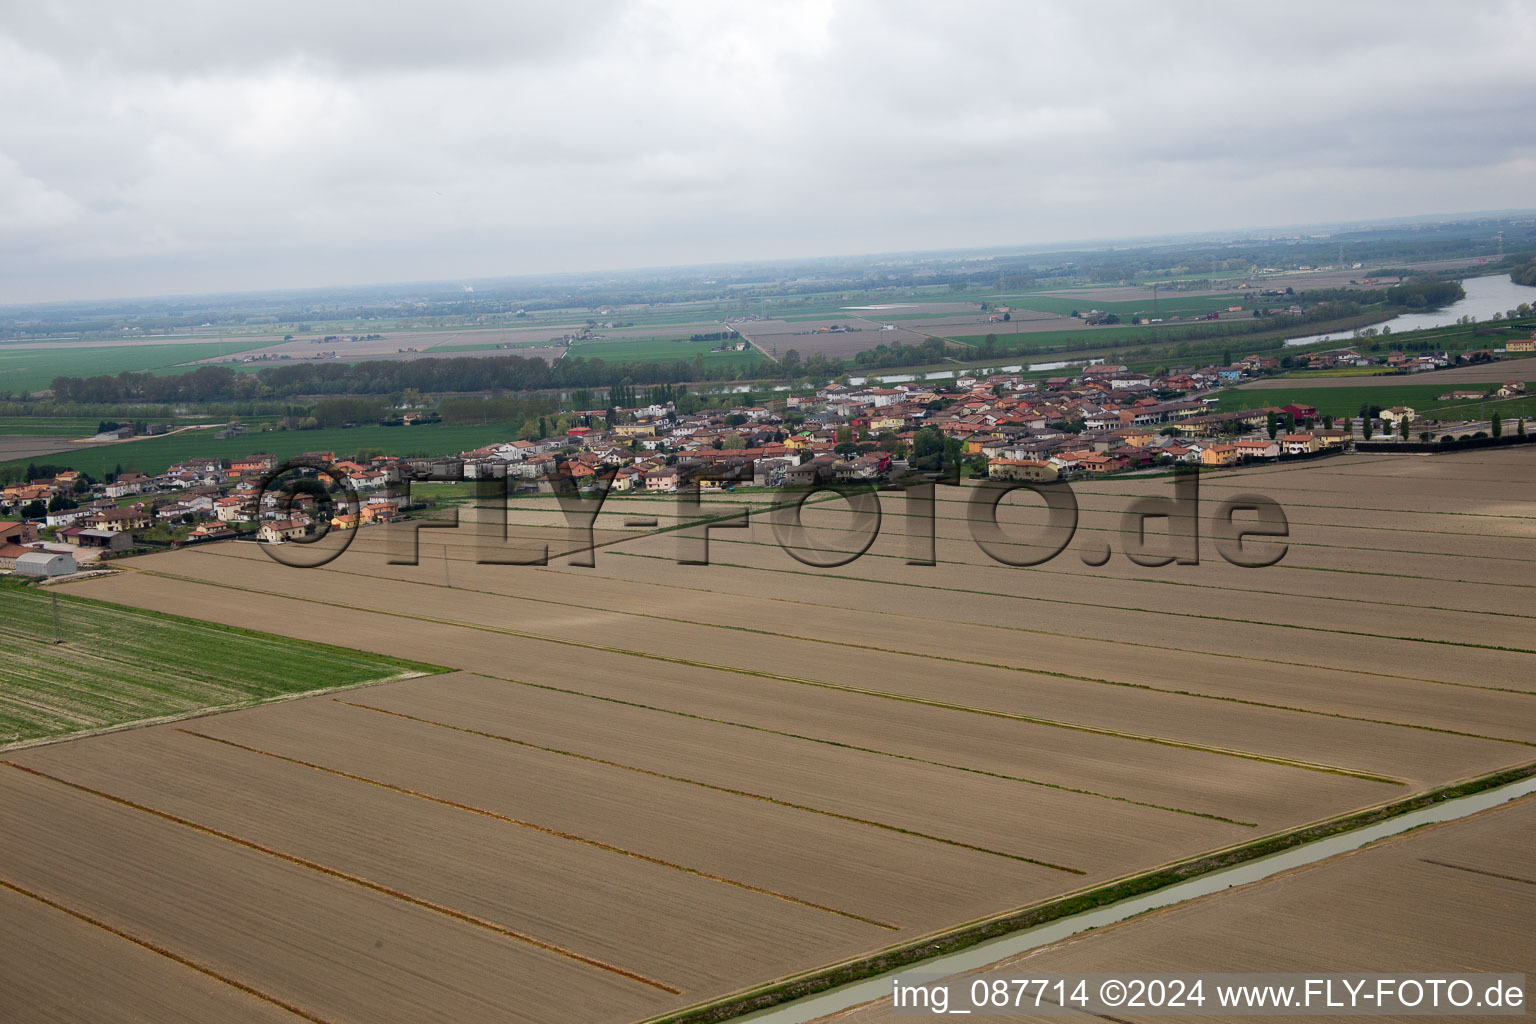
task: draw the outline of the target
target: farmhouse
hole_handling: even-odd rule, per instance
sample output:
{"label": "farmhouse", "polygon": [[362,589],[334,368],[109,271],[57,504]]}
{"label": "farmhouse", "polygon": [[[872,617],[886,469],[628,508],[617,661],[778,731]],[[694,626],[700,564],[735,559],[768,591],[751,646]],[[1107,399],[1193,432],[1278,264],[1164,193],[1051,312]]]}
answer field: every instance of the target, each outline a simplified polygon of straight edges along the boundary
{"label": "farmhouse", "polygon": [[258,531],[258,539],[268,543],[280,543],[304,536],[307,531],[307,523],[301,519],[285,519],[263,523]]}
{"label": "farmhouse", "polygon": [[988,461],[988,479],[1003,480],[1049,481],[1057,479],[1058,471],[1049,461],[1026,459],[995,458]]}

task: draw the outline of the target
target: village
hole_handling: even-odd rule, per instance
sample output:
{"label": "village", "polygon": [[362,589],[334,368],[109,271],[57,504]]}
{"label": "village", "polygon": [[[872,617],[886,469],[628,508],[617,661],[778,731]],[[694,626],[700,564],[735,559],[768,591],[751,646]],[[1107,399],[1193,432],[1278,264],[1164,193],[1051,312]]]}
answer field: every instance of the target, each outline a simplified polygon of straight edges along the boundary
{"label": "village", "polygon": [[[1071,374],[1035,380],[1011,373],[892,384],[832,382],[811,393],[791,394],[757,405],[679,412],[674,402],[568,413],[572,426],[559,435],[499,442],[451,455],[419,459],[376,454],[360,462],[322,450],[287,461],[340,473],[357,497],[356,511],[338,506],[328,518],[306,497],[285,503],[263,486],[284,460],[258,451],[239,459],[190,458],[152,476],[126,470],[95,482],[72,470],[7,486],[0,498],[0,511],[21,518],[0,525],[0,571],[47,577],[69,575],[126,552],[240,538],[275,544],[406,518],[430,503],[410,504],[409,480],[465,481],[504,478],[511,492],[604,486],[616,493],[670,494],[695,486],[701,490],[803,488],[828,484],[891,485],[914,473],[1036,482],[1160,471],[1183,464],[1215,469],[1338,453],[1372,438],[1400,441],[1431,436],[1413,409],[1395,406],[1370,417],[1337,422],[1310,406],[1294,404],[1218,412],[1218,391],[1280,370],[1276,357],[1253,354],[1226,366],[1171,367],[1155,376],[1112,363],[1079,367]],[[1495,390],[1450,392],[1449,400],[1523,394],[1525,385],[1512,381]],[[1362,359],[1353,349],[1327,354],[1336,366]],[[245,428],[234,422],[220,435],[239,436]],[[429,422],[431,415],[411,412],[406,421]],[[1405,362],[1396,351],[1386,358],[1394,367]]]}

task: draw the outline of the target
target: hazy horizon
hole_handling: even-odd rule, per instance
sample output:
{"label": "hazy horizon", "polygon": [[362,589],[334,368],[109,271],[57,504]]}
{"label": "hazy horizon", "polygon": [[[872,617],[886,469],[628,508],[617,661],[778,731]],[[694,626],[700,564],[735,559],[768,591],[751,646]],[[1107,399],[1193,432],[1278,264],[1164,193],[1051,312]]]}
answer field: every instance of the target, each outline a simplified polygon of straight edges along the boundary
{"label": "hazy horizon", "polygon": [[142,10],[91,2],[65,8],[10,7],[0,40],[0,302],[9,305],[580,273],[1234,232],[1246,224],[1356,223],[1426,216],[1425,210],[1530,208],[1536,171],[1536,10],[1515,3],[1451,9],[1432,4],[1295,5],[1276,15],[1261,9],[1174,10],[1123,35],[1101,9],[1062,11],[980,3],[963,18],[927,6],[808,0],[785,5],[716,7],[598,0],[545,11],[466,3],[388,15],[355,3],[217,11],[161,0]]}

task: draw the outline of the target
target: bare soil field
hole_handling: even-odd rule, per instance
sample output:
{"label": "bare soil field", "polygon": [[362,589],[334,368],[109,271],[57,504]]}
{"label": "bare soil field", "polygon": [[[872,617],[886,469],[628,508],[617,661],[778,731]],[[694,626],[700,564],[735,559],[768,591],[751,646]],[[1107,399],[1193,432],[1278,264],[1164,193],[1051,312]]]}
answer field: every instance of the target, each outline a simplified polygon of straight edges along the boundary
{"label": "bare soil field", "polygon": [[1010,322],[991,322],[951,318],[906,322],[910,330],[947,337],[983,337],[987,334],[997,334],[1000,339],[1012,334],[1073,330],[1087,332],[1094,331],[1079,319],[1055,314],[1024,310],[1015,315]]}
{"label": "bare soil field", "polygon": [[[850,358],[862,351],[896,343],[909,345],[921,343],[927,336],[901,325],[890,331],[880,330],[880,321],[864,319],[851,315],[818,321],[788,321],[770,320],[735,323],[728,325],[750,339],[756,347],[770,354],[777,352],[780,359],[790,349],[797,350],[803,359],[818,352],[829,358]],[[819,328],[839,325],[856,328],[850,332],[820,333]]]}
{"label": "bare soil field", "polygon": [[79,444],[71,443],[70,439],[54,436],[0,435],[0,462],[30,458],[65,451],[74,451],[96,445]]}
{"label": "bare soil field", "polygon": [[[456,672],[30,749],[0,768],[6,803],[27,826],[0,838],[0,890],[77,924],[76,912],[161,949],[154,971],[187,970],[185,960],[320,1019],[642,1020],[1153,869],[1536,760],[1536,697],[1530,571],[1536,553],[1531,452],[1499,451],[1417,459],[1353,456],[1202,477],[1200,565],[1149,567],[1127,561],[1121,515],[1135,498],[1171,495],[1168,478],[1111,478],[1077,487],[1080,523],[1067,551],[1033,568],[999,564],[972,538],[966,490],[939,488],[933,565],[908,565],[908,529],[923,524],[899,494],[882,493],[880,534],[864,557],[836,569],[797,562],[781,547],[760,494],[709,496],[704,512],[753,511],[748,528],[709,530],[710,565],[681,565],[691,530],[653,533],[690,517],[666,498],[611,496],[596,521],[592,567],[568,556],[581,545],[551,499],[512,498],[509,533],[522,543],[550,544],[547,566],[479,564],[494,526],[485,512],[461,506],[458,528],[419,530],[420,564],[397,565],[402,530],[367,528],[338,560],[313,571],[278,566],[257,545],[224,543],[124,560],[121,574],[65,585],[66,592],[451,667]],[[1291,521],[1286,558],[1268,569],[1240,569],[1216,554],[1205,521],[1223,497],[1256,492],[1274,497]],[[846,503],[816,497],[804,508],[802,541],[825,550],[858,547]],[[1038,549],[1039,509],[1014,497],[999,505],[1000,552]]]}
{"label": "bare soil field", "polygon": [[[1528,924],[1536,912],[1536,873],[1531,870],[1530,850],[1536,839],[1536,797],[1527,797],[1471,817],[1413,832],[1274,877],[1175,906],[1000,961],[974,973],[1003,973],[1021,976],[1081,972],[1162,973],[1185,972],[1434,972],[1529,973],[1536,960],[1536,941]],[[895,1016],[887,999],[817,1019],[817,1024],[862,1024],[909,1019]],[[1375,1015],[1335,1020],[1406,1021],[1424,1018]],[[1062,1017],[1020,1014],[1008,1020],[1058,1022]],[[1164,1016],[1147,1020],[1208,1020],[1221,1018]]]}

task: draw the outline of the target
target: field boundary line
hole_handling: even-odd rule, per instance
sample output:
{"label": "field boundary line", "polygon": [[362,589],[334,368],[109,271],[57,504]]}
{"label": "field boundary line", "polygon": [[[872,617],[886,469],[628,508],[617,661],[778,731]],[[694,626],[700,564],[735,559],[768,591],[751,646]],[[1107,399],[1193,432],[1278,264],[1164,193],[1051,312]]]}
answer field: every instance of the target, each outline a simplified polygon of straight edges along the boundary
{"label": "field boundary line", "polygon": [[1,759],[1,764],[178,825],[195,832],[213,837],[296,866],[388,896],[395,899],[489,931],[525,944],[675,995],[681,994],[682,990],[638,973],[515,930],[484,918],[418,897],[357,875],[326,866],[122,797],[56,776],[36,768]]}
{"label": "field boundary line", "polygon": [[[1265,593],[1309,599],[1314,598],[1378,605],[1389,607],[1428,608],[1436,607],[1372,599],[1361,600],[1283,591],[1256,591],[1251,588],[1219,586],[1179,580],[1133,576],[1119,576],[1108,573],[1092,572],[1078,566],[1071,570],[1049,569],[1049,562],[1027,566],[1002,566],[994,560],[976,561],[937,558],[934,564],[1017,571],[1021,569],[1078,579],[1099,579],[1115,582],[1135,582],[1243,592]],[[1381,575],[1438,582],[1454,582],[1472,585],[1529,588],[1531,584],[1470,580],[1455,580],[1402,573],[1386,573],[1356,569],[1341,569],[1325,566],[1288,564],[1284,561],[1265,567],[1266,571],[1326,571],[1370,576]],[[1300,547],[1323,547],[1381,554],[1402,554],[1392,549],[1309,544],[1287,536],[1287,543]],[[754,547],[772,548],[778,545],[737,537],[720,536],[718,542]],[[1536,539],[1514,535],[1461,533],[1456,536],[1469,536],[1501,541],[1516,541]],[[867,551],[861,557],[905,561],[906,556],[877,551]],[[1000,547],[1027,548],[1039,546],[1020,541],[996,540],[990,543]],[[1119,534],[1124,531],[1103,527],[1088,527],[1079,525],[1076,531]],[[901,511],[882,512],[882,519],[924,518]],[[965,544],[969,541],[965,535],[952,537],[935,534],[935,540]],[[965,518],[936,517],[932,522],[967,523]],[[1429,554],[1447,557],[1459,557],[1458,553],[1430,552],[1409,552],[1415,554]],[[1523,618],[1536,617],[1519,613],[1477,612]],[[1002,523],[999,527],[1018,527],[1035,528],[1029,523]],[[834,529],[828,526],[805,526],[806,531]],[[1502,561],[1498,556],[1468,556]],[[1292,525],[1324,527],[1331,524],[1297,524]],[[1395,533],[1410,532],[1430,532],[1442,535],[1439,531],[1390,531]],[[1202,554],[1202,561],[1220,562]],[[1168,519],[1185,519],[1190,518],[1171,514]],[[1442,608],[1448,611],[1466,611],[1458,608]],[[1535,522],[1536,517],[1518,517]],[[614,552],[631,556],[635,552]],[[1193,517],[1197,524],[1203,521],[1198,517]],[[891,534],[903,538],[907,534]],[[210,552],[212,548],[204,547],[203,551]]]}
{"label": "field boundary line", "polygon": [[[1424,534],[1441,538],[1446,536],[1445,530],[1405,528],[1344,523],[1294,521],[1287,517],[1289,526],[1323,530],[1382,532],[1394,534]],[[1079,515],[1103,515],[1113,517],[1123,513],[1124,508],[1106,507],[1090,507],[1081,499],[1091,497],[1138,499],[1149,495],[1122,492],[1082,491],[1078,504]],[[1351,506],[1337,506],[1289,501],[1282,506],[1286,509],[1343,510],[1413,512],[1409,510],[1369,509]],[[1381,549],[1362,545],[1299,541],[1293,541],[1297,546],[1395,553],[1395,549]],[[1478,517],[1532,523],[1536,523],[1536,516],[1526,516],[1484,513]],[[1474,537],[1498,540],[1523,539],[1519,535],[1458,532],[1455,536]],[[1173,510],[1164,517],[1170,521],[1193,521],[1198,524],[1205,521],[1205,517],[1197,514],[1192,517]],[[900,507],[889,511],[882,506],[882,515],[896,519],[919,518],[926,520],[926,516],[914,516]],[[933,518],[934,523],[967,523],[966,516],[941,515],[936,508]],[[1079,525],[1078,530],[1117,533],[1124,532],[1118,528]],[[967,502],[950,499],[945,501],[936,499],[936,505],[946,504],[965,506]],[[1028,526],[1026,523],[999,523],[1003,526]],[[1414,553],[1441,555],[1445,552],[1426,551]],[[1004,540],[992,542],[1002,545],[1019,543]],[[1226,486],[1224,481],[1207,485],[1214,487]],[[1497,558],[1501,556],[1470,556],[1474,557]]]}
{"label": "field boundary line", "polygon": [[359,608],[339,602],[203,580],[156,570],[140,570],[149,575],[223,589],[245,592],[361,612],[518,637],[524,639],[645,659],[671,664],[680,664],[751,677],[978,714],[1042,726],[1101,735],[1133,742],[1141,742],[1248,760],[1396,785],[1404,784],[1402,780],[1341,767],[1121,731],[1083,724],[1066,722],[888,692],[693,660],[493,626],[401,612]]}
{"label": "field boundary line", "polygon": [[50,898],[25,888],[4,878],[0,878],[1,887],[42,904],[188,968],[315,1024],[332,1024],[328,1020],[283,999],[263,992],[256,988],[151,941],[132,934]]}
{"label": "field boundary line", "polygon": [[1402,815],[1415,810],[1536,776],[1536,761],[1432,789],[1413,796],[1309,823],[1275,834],[1156,867],[906,941],[865,956],[853,958],[648,1019],[637,1024],[711,1024],[787,1002],[970,947],[980,942],[1115,903],[1203,875]]}
{"label": "field boundary line", "polygon": [[[1536,742],[1489,736],[1434,726],[1366,717],[1322,710],[1184,690],[1090,676],[912,651],[894,650],[883,647],[775,631],[752,627],[714,623],[634,611],[604,608],[599,610],[611,613],[699,627],[729,630],[752,634],[900,656],[912,657],[1139,690],[1158,693],[1210,700],[1365,723],[1454,735],[1465,738],[1530,746],[1536,746]],[[1094,642],[1094,638],[1019,627],[945,619],[937,620],[952,624]],[[553,606],[593,610],[593,606],[542,598],[526,598],[516,594],[461,588],[514,600],[523,600]],[[724,592],[643,581],[622,581],[632,583],[715,594]],[[759,599],[831,609],[837,606],[786,598]],[[1471,688],[1535,697],[1533,692],[1467,684]],[[1103,641],[1199,654],[1206,653],[1177,648],[1168,648],[1125,641]],[[900,613],[882,612],[882,616],[916,617]],[[1238,655],[1224,655],[1242,660],[1251,660]],[[351,574],[383,579],[390,577],[374,577],[369,574]]]}
{"label": "field boundary line", "polygon": [[[1013,595],[1016,599],[1058,606],[1070,606],[1162,616],[1175,616],[1181,619],[1193,619],[1263,627],[1395,641],[1488,650],[1509,653],[1536,655],[1536,649],[1502,646],[1423,637],[1406,636],[1263,621],[1200,613],[1179,613],[1164,609],[1096,603],[1084,601],[1034,597],[1027,595]],[[763,542],[724,538],[715,541],[757,547],[773,547]],[[867,555],[863,557],[896,559],[904,556],[879,554]],[[987,563],[945,562],[949,564],[983,567]],[[613,552],[617,554],[634,555],[629,552]],[[838,577],[846,579],[856,579],[856,577]]]}
{"label": "field boundary line", "polygon": [[1446,868],[1522,884],[1536,886],[1536,880],[1476,868],[1427,858],[1420,858],[1421,862],[1439,867]]}
{"label": "field boundary line", "polygon": [[[1028,633],[1062,639],[1080,640],[1086,642],[1135,647],[1214,657],[1373,676],[1386,678],[1536,697],[1536,691],[1463,683],[1368,670],[1254,657],[1217,651],[1210,651],[1091,636],[992,624],[945,619],[939,621],[986,628]],[[828,578],[888,586],[935,590],[941,592],[1019,600],[1042,600],[1020,595],[900,581],[883,580],[869,577],[843,576],[829,577],[825,574],[793,569],[749,565],[742,563],[712,562],[713,565],[747,571],[800,575],[815,578]],[[769,597],[761,600],[829,607],[820,603],[780,597]],[[624,579],[625,582],[678,589],[704,589],[680,587],[676,585]],[[626,552],[614,552],[625,557],[665,560],[663,556]],[[1065,673],[1041,672],[1093,682],[1106,682],[1099,679]],[[505,597],[518,596],[492,591],[483,591]],[[558,571],[558,567],[539,567],[544,569]],[[1017,669],[1021,671],[1042,671],[1033,669]],[[396,579],[392,577],[373,577],[379,579]],[[1114,685],[1123,685],[1114,681],[1107,681]],[[423,585],[435,585],[422,580]],[[705,590],[710,593],[730,593]],[[370,575],[366,574],[347,573],[351,575]],[[607,579],[623,579],[618,576]],[[1494,650],[1509,650],[1501,647]]]}
{"label": "field boundary line", "polygon": [[950,846],[1017,861],[1056,871],[1083,876],[1086,871],[1016,854],[992,849],[887,823],[796,803],[778,798],[605,759],[594,756],[533,743],[528,741],[384,708],[332,698],[337,703],[443,729],[451,730],[591,763],[767,803],[931,841]]}
{"label": "field boundary line", "polygon": [[1258,827],[1258,823],[1242,821],[1210,813],[1169,806],[982,769],[957,765],[841,741],[811,736],[669,708],[547,684],[474,672],[477,676],[517,685],[715,724],[720,724],[787,738],[903,760],[921,764],[1016,782],[1059,791],[1212,820],[1244,827]]}
{"label": "field boundary line", "polygon": [[385,790],[474,814],[557,838],[570,841],[709,880],[893,931],[902,930],[898,926],[785,894],[777,891],[686,866],[608,843],[501,814],[497,812],[396,785],[379,780],[268,751],[231,740],[178,727],[178,732],[342,778],[378,787]]}
{"label": "field boundary line", "polygon": [[[606,696],[568,688],[494,675],[484,671],[466,670],[484,678],[701,721],[766,733],[792,739],[873,754],[958,771],[987,776],[1039,787],[1202,818],[1245,827],[1258,827],[1258,823],[1243,821],[1216,814],[1138,800],[1122,796],[983,769],[968,767],[821,737],[810,736],[767,727]],[[1187,696],[1230,701],[1283,710],[1306,710],[1229,698],[1161,689],[1154,687],[1034,669],[1017,669],[1028,673]],[[629,614],[701,626],[730,629],[737,627],[606,609],[599,609],[619,614]],[[461,586],[452,588],[460,591],[520,599],[518,595]],[[591,610],[591,606],[582,606],[546,599],[536,599],[538,603]],[[388,576],[333,570],[340,573],[372,579],[396,580]],[[818,607],[830,607],[814,602],[806,602],[783,598],[765,598],[769,600]],[[657,586],[670,585],[608,577],[618,582]],[[833,642],[770,632],[765,635],[788,637],[815,642]],[[399,580],[398,582],[437,587],[444,585],[427,581]],[[722,593],[702,588],[683,587],[674,589],[697,590],[704,593]],[[1364,719],[1351,719],[1392,726],[1397,723]],[[564,575],[575,575],[562,568],[548,569]],[[1307,712],[1334,717],[1350,717],[1322,712]],[[305,695],[323,695],[326,691],[315,691]],[[1005,630],[1012,627],[991,627]],[[986,666],[1004,668],[1010,666]]]}

